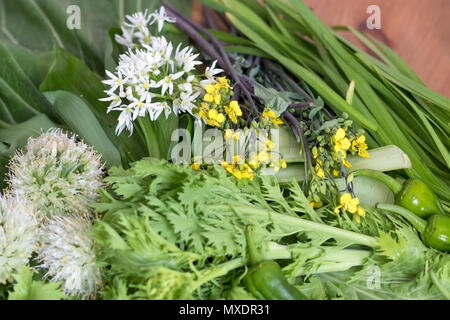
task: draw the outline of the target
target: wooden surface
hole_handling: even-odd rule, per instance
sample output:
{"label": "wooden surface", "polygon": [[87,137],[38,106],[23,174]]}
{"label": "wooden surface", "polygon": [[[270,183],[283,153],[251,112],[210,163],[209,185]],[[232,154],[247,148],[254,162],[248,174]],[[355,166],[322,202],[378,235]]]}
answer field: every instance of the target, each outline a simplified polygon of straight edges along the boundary
{"label": "wooden surface", "polygon": [[[327,25],[350,25],[374,36],[388,45],[403,58],[430,88],[450,98],[450,0],[304,0]],[[367,30],[366,21],[370,14],[366,13],[368,5],[378,5],[381,10],[381,30]],[[193,11],[193,18],[198,21],[202,19],[201,4],[195,3]],[[361,44],[353,37],[347,36],[352,42]]]}

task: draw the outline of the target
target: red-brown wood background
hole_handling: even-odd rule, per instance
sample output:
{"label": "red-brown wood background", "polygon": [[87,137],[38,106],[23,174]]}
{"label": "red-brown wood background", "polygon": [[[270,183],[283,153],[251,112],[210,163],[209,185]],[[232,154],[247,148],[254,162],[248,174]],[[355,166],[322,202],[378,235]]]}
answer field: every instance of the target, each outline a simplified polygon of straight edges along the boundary
{"label": "red-brown wood background", "polygon": [[[450,0],[304,0],[327,25],[350,25],[373,35],[396,51],[413,69],[430,88],[450,98]],[[366,12],[368,5],[378,5],[381,10],[381,30],[367,30],[366,21],[369,16]],[[198,21],[202,20],[201,4],[195,0],[192,17]],[[359,43],[355,37],[347,37],[354,42]]]}

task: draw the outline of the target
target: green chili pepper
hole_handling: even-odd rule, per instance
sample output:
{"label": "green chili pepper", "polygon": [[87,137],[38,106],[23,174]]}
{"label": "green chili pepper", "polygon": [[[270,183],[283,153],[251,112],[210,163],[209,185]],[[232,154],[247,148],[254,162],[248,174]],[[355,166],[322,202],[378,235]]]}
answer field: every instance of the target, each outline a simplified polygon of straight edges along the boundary
{"label": "green chili pepper", "polygon": [[435,214],[425,220],[415,215],[415,214],[401,206],[388,204],[377,204],[376,207],[383,210],[387,210],[399,214],[409,221],[417,230],[421,235],[422,241],[428,246],[438,250],[450,252],[450,217],[442,214]]}
{"label": "green chili pepper", "polygon": [[425,219],[436,213],[440,213],[444,214],[444,211],[440,202],[436,195],[434,194],[426,184],[419,180],[413,179],[408,180],[402,184],[390,176],[381,172],[373,170],[363,169],[354,172],[354,176],[366,176],[374,178],[382,182],[391,189],[395,196],[395,203],[412,212],[418,216]]}
{"label": "green chili pepper", "polygon": [[261,300],[307,300],[308,298],[302,293],[287,281],[278,263],[272,260],[264,261],[262,260],[250,235],[250,227],[247,227],[246,234],[249,255],[250,269],[243,280],[246,289],[257,298]]}

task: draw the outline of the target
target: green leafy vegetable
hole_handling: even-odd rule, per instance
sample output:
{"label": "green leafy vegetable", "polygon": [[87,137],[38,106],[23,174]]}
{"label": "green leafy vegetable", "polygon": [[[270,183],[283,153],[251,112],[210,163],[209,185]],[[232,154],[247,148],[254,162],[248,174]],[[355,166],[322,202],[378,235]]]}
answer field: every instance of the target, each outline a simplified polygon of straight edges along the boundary
{"label": "green leafy vegetable", "polygon": [[28,267],[24,266],[14,275],[15,284],[12,291],[9,295],[8,300],[60,300],[66,297],[64,293],[60,288],[61,283],[57,282],[46,283],[46,282],[32,279],[35,272]]}

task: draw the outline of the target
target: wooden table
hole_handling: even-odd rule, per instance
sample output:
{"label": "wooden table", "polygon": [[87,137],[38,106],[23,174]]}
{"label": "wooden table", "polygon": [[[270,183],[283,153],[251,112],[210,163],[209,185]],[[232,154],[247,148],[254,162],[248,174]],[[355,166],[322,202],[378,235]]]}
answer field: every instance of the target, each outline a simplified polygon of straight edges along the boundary
{"label": "wooden table", "polygon": [[[309,0],[304,0],[327,25],[348,25],[373,35],[388,45],[404,59],[430,88],[450,98],[450,0]],[[370,14],[366,13],[368,5],[378,5],[381,10],[381,30],[368,30],[365,24]],[[200,21],[202,14],[201,6],[198,2],[194,3],[193,18]],[[355,37],[348,36],[349,39],[363,47]]]}

